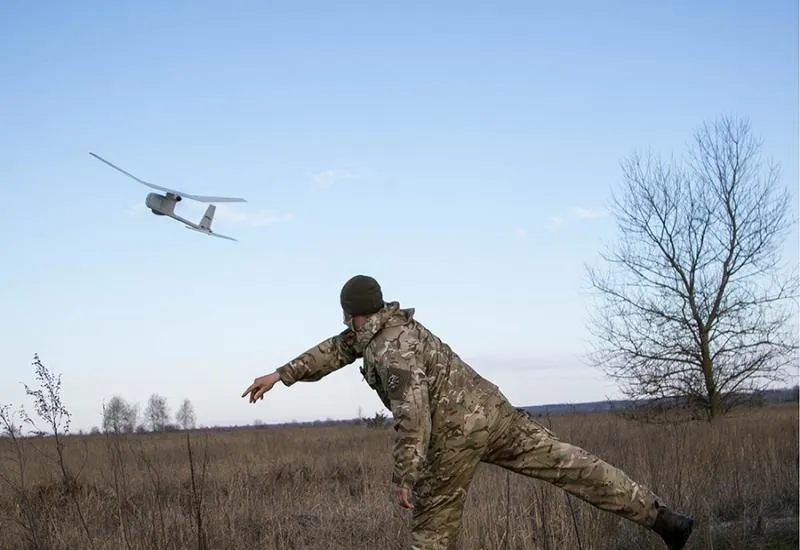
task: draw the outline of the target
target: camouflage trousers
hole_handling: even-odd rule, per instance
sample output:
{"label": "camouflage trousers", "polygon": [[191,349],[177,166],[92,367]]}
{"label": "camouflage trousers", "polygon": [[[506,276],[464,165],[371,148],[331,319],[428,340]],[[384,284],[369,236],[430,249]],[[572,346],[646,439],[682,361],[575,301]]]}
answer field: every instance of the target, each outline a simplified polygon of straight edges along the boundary
{"label": "camouflage trousers", "polygon": [[625,473],[583,449],[559,440],[557,436],[536,421],[527,413],[519,411],[506,402],[500,408],[498,418],[486,427],[485,436],[455,438],[437,443],[428,450],[429,458],[423,475],[415,487],[411,526],[411,550],[455,550],[467,493],[475,471],[480,462],[493,464],[523,475],[549,482],[602,510],[611,512],[646,527],[653,526],[658,509],[658,497],[645,487],[633,481]]}

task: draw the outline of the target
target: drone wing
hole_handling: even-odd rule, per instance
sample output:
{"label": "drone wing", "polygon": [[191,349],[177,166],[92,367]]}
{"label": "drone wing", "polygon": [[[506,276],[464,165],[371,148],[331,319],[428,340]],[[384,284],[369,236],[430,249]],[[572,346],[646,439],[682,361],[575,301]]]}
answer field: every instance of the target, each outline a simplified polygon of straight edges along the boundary
{"label": "drone wing", "polygon": [[180,193],[181,196],[187,198],[197,201],[202,202],[248,202],[243,198],[224,197],[212,196],[202,196],[184,193]]}
{"label": "drone wing", "polygon": [[107,160],[94,153],[90,152],[89,154],[111,167],[140,183],[151,188],[164,192],[202,202],[247,202],[244,198],[240,198],[205,196],[195,195],[176,190],[163,187],[145,181],[139,178],[119,167]]}
{"label": "drone wing", "polygon": [[107,160],[94,153],[90,152],[89,154],[113,168],[142,184],[157,190],[182,196],[187,196],[183,192],[159,186],[145,181],[139,178],[119,167]]}

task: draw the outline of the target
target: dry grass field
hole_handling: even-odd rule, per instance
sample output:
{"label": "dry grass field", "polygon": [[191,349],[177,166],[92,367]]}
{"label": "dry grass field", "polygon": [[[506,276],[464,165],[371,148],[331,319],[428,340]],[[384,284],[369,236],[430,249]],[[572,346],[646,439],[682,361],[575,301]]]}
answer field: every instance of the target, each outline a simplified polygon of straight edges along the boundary
{"label": "dry grass field", "polygon": [[[74,471],[78,481],[65,486],[53,438],[28,438],[16,444],[9,438],[0,439],[0,549],[97,549],[398,549],[408,547],[408,513],[388,501],[391,429],[348,425],[328,427],[270,427],[210,432],[190,431],[191,461],[186,433],[69,436],[62,448],[69,471]],[[561,437],[597,453],[649,485],[679,509],[695,514],[699,523],[688,548],[729,549],[798,548],[798,406],[794,404],[743,411],[712,426],[700,422],[677,425],[648,425],[601,413],[553,417],[551,426]],[[547,484],[482,464],[473,483],[464,518],[459,549],[503,549],[663,549],[656,535],[597,510]]]}

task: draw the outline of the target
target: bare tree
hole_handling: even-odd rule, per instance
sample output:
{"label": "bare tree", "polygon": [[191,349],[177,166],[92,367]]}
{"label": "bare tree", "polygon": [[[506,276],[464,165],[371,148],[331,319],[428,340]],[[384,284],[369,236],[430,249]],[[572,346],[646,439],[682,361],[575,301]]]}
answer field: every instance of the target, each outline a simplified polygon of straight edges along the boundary
{"label": "bare tree", "polygon": [[103,429],[105,432],[120,433],[133,433],[135,429],[138,413],[136,406],[128,404],[122,397],[114,396],[103,408]]}
{"label": "bare tree", "polygon": [[53,372],[40,360],[39,356],[35,353],[33,362],[35,377],[38,383],[38,387],[33,388],[23,383],[27,395],[33,399],[35,413],[44,423],[47,429],[39,428],[31,416],[22,407],[21,411],[24,421],[32,427],[32,433],[37,436],[42,437],[52,433],[53,440],[57,457],[54,459],[47,454],[43,455],[57,465],[61,478],[63,488],[72,501],[84,531],[88,539],[89,546],[94,547],[93,539],[78,495],[78,490],[81,485],[78,478],[83,467],[76,473],[68,463],[64,438],[70,434],[71,414],[65,405],[62,398],[61,375]]}
{"label": "bare tree", "polygon": [[147,406],[144,413],[145,419],[152,431],[163,431],[168,425],[170,416],[167,404],[166,398],[157,394],[152,394],[149,398]]}
{"label": "bare tree", "polygon": [[193,406],[189,399],[184,399],[176,415],[176,422],[185,430],[194,429],[196,424],[196,418]]}
{"label": "bare tree", "polygon": [[752,137],[748,122],[723,117],[698,129],[685,168],[637,153],[623,163],[624,186],[621,198],[613,196],[613,210],[622,238],[617,248],[601,256],[611,266],[606,274],[588,267],[590,282],[600,297],[600,305],[590,321],[590,330],[597,339],[590,361],[620,383],[621,390],[631,398],[679,398],[711,420],[723,415],[740,402],[742,396],[784,379],[784,368],[797,361],[797,327],[790,327],[797,291],[797,271],[791,273],[781,265],[782,238],[793,223],[788,212],[790,193],[778,189],[779,172],[776,166],[762,162],[760,154],[761,143]]}

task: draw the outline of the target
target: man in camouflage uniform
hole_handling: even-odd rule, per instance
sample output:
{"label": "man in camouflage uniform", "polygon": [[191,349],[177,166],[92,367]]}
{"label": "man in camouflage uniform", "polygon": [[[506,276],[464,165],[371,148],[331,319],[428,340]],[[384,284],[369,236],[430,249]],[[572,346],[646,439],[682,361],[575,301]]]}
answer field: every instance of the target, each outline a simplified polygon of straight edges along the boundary
{"label": "man in camouflage uniform", "polygon": [[480,376],[449,347],[414,318],[414,309],[401,309],[397,302],[384,302],[380,286],[372,277],[355,276],[343,286],[340,298],[347,329],[311,348],[273,373],[257,378],[244,394],[254,403],[280,380],[287,387],[299,381],[316,381],[362,357],[364,378],[392,413],[395,432],[392,482],[394,498],[401,506],[412,509],[412,550],[449,550],[454,547],[469,486],[479,462],[490,463],[527,476],[548,481],[600,509],[616,514],[657,532],[672,550],[682,549],[695,521],[663,506],[657,496],[618,469],[582,449],[562,441],[533,418],[512,406],[496,386]]}

